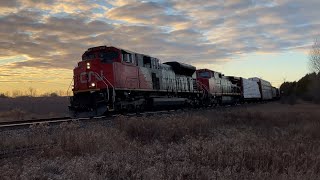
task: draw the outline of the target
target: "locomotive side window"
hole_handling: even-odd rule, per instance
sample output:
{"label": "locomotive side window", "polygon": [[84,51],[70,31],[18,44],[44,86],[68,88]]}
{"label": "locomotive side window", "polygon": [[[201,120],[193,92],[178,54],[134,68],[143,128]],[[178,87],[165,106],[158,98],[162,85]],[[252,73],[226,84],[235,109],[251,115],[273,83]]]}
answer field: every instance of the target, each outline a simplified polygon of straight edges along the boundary
{"label": "locomotive side window", "polygon": [[146,67],[151,68],[151,58],[147,56],[143,56],[143,66]]}
{"label": "locomotive side window", "polygon": [[138,65],[139,59],[138,54],[135,54],[135,59],[137,67]]}
{"label": "locomotive side window", "polygon": [[122,58],[123,62],[130,63],[134,63],[134,56],[130,53],[128,53],[124,51],[122,51]]}
{"label": "locomotive side window", "polygon": [[99,53],[99,57],[100,57],[102,62],[105,63],[112,63],[114,59],[118,58],[118,53],[114,51],[109,51],[105,52],[101,52]]}
{"label": "locomotive side window", "polygon": [[134,65],[135,59],[135,55],[133,54],[129,54],[130,63],[133,63]]}

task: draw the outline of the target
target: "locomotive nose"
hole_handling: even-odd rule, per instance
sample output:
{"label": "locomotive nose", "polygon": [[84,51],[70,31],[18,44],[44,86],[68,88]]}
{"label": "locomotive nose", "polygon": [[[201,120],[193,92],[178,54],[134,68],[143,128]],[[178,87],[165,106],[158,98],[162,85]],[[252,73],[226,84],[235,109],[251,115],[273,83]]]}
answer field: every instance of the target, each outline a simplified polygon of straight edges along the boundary
{"label": "locomotive nose", "polygon": [[97,73],[96,65],[93,63],[88,62],[87,64],[86,62],[86,73],[87,81],[87,85],[89,89],[94,89],[98,88],[98,83],[99,83],[98,81],[102,78],[100,74]]}

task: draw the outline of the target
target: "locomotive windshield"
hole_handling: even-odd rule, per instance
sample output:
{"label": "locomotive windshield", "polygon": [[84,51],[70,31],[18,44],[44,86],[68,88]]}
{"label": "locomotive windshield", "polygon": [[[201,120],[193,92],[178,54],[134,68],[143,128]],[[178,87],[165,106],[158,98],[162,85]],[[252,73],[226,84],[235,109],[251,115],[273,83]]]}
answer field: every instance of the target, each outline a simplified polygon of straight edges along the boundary
{"label": "locomotive windshield", "polygon": [[90,60],[94,59],[95,58],[95,54],[92,52],[88,53],[85,53],[82,58],[83,61]]}
{"label": "locomotive windshield", "polygon": [[99,56],[102,62],[105,63],[112,63],[114,59],[115,61],[116,57],[117,59],[119,55],[118,52],[114,51],[102,51],[104,52],[99,52]]}
{"label": "locomotive windshield", "polygon": [[208,72],[200,72],[198,73],[199,77],[206,78],[210,78],[210,73]]}

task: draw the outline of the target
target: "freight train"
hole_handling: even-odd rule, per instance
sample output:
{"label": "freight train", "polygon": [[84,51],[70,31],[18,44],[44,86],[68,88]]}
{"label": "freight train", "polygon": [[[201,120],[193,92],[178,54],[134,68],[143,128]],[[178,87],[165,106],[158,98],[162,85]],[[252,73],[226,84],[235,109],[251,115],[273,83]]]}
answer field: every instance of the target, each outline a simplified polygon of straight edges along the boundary
{"label": "freight train", "polygon": [[110,112],[133,111],[143,111],[147,109],[154,109],[184,107],[192,107],[213,106],[221,104],[228,104],[265,101],[276,99],[280,96],[278,88],[272,87],[269,82],[259,78],[252,78],[246,79],[241,77],[227,76],[219,72],[208,69],[198,69],[191,65],[175,61],[171,62],[160,63],[159,59],[146,55],[111,46],[100,46],[90,48],[82,54],[82,59],[74,69],[73,86],[73,95],[70,99],[70,112],[75,116],[93,116],[102,115]]}

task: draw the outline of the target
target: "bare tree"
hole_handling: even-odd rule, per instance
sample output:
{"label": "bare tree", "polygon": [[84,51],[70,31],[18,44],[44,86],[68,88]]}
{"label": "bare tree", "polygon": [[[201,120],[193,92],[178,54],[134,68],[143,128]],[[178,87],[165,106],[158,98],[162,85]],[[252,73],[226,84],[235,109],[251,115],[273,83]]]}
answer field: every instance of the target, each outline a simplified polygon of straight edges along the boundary
{"label": "bare tree", "polygon": [[319,39],[315,39],[314,43],[311,50],[310,49],[309,59],[309,63],[310,69],[314,72],[319,73],[320,71],[320,44]]}
{"label": "bare tree", "polygon": [[12,93],[13,98],[14,97],[18,97],[23,95],[23,92],[19,90],[14,90]]}
{"label": "bare tree", "polygon": [[29,89],[29,96],[34,97],[36,96],[36,89],[35,89],[31,87],[29,87],[28,91]]}

